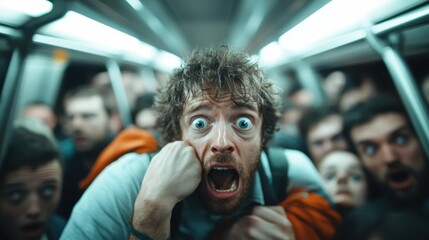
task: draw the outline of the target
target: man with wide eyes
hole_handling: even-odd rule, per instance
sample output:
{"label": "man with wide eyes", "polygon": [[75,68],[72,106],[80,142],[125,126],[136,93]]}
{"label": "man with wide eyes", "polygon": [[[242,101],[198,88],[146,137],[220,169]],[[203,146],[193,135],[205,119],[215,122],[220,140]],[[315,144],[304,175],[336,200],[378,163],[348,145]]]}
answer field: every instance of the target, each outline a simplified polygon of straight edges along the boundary
{"label": "man with wide eyes", "polygon": [[47,126],[37,120],[31,119],[20,122],[15,129],[3,163],[0,172],[0,239],[20,240],[59,239],[61,232],[65,225],[65,220],[55,215],[54,214],[60,198],[62,183],[62,167],[60,163],[60,155],[53,136]]}
{"label": "man with wide eyes", "polygon": [[[310,160],[301,152],[281,149],[278,161],[288,162],[288,168],[277,168],[282,173],[279,179],[275,178],[264,147],[273,135],[279,115],[277,90],[270,81],[263,77],[261,70],[245,54],[232,52],[225,45],[216,49],[207,49],[195,51],[187,63],[175,71],[158,96],[155,106],[162,135],[167,144],[150,159],[150,154],[129,153],[117,160],[102,172],[86,191],[74,209],[61,239],[273,239],[324,239],[333,235],[338,218],[326,199],[320,177]],[[294,205],[279,197],[274,202],[268,192],[274,181],[278,183],[280,179],[289,182],[280,187],[281,192],[291,196],[290,201],[296,203],[295,214],[291,211]],[[320,221],[312,221],[315,213]]]}
{"label": "man with wide eyes", "polygon": [[[397,240],[406,237],[412,239],[428,239],[429,233],[427,227],[429,222],[428,179],[428,160],[417,137],[405,110],[401,103],[387,96],[377,96],[357,105],[344,114],[344,129],[345,135],[351,147],[355,150],[362,160],[362,164],[370,174],[370,178],[381,191],[379,196],[373,201],[356,210],[344,224],[346,236],[343,236],[339,239],[365,239],[371,236],[377,236],[386,237],[393,232],[397,232]],[[398,217],[405,219],[410,218],[407,222],[408,228],[393,220]]]}

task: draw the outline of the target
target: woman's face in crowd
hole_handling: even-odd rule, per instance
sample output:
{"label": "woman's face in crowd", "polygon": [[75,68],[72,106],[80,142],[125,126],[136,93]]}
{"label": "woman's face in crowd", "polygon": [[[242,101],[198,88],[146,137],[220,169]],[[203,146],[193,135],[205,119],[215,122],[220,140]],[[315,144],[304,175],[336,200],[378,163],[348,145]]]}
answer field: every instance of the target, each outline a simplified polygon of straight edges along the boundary
{"label": "woman's face in crowd", "polygon": [[358,206],[365,202],[367,190],[367,182],[360,163],[357,157],[351,153],[343,151],[336,151],[325,156],[319,164],[318,168],[323,180],[324,185],[334,204],[349,207],[353,207]]}

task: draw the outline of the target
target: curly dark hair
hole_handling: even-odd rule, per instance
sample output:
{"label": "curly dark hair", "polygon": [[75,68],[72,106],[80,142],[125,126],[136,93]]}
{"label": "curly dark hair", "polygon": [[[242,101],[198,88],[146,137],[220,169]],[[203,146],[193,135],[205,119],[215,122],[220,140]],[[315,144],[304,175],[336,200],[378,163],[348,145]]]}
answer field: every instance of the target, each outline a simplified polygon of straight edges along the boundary
{"label": "curly dark hair", "polygon": [[170,79],[163,87],[158,95],[154,106],[158,114],[158,126],[165,141],[169,142],[180,139],[182,134],[180,123],[184,107],[188,99],[202,92],[206,93],[210,91],[210,98],[217,100],[222,92],[226,91],[231,97],[233,102],[247,102],[252,101],[256,102],[261,115],[263,118],[262,132],[263,146],[271,139],[273,134],[276,129],[276,125],[279,118],[279,93],[271,82],[264,77],[262,72],[256,63],[252,62],[246,54],[231,51],[227,46],[223,45],[215,49],[198,49],[193,52],[188,62],[174,71]]}

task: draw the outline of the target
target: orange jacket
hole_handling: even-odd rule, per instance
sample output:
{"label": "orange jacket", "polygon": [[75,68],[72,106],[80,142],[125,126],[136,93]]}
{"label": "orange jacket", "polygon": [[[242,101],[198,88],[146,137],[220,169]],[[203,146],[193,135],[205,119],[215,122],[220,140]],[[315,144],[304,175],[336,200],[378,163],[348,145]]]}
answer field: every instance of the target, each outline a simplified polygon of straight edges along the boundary
{"label": "orange jacket", "polygon": [[101,153],[98,157],[87,176],[82,180],[80,181],[79,186],[80,189],[86,189],[98,175],[106,167],[111,163],[123,155],[130,152],[142,153],[155,151],[158,147],[157,141],[150,132],[141,129],[135,128],[127,128],[120,132],[115,138]]}
{"label": "orange jacket", "polygon": [[280,202],[279,205],[283,207],[293,227],[295,235],[295,239],[299,240],[303,239],[304,240],[308,239],[315,240],[328,240],[333,238],[341,221],[341,217],[330,205],[326,199],[315,193],[302,189],[296,189],[289,193],[287,198]]}

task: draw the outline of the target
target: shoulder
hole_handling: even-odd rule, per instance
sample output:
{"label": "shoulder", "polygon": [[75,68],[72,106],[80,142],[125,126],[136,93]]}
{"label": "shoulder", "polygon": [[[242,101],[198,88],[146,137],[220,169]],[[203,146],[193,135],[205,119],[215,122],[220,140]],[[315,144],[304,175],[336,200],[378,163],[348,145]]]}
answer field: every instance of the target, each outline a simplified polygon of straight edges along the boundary
{"label": "shoulder", "polygon": [[145,172],[150,162],[150,159],[149,154],[146,153],[140,154],[133,152],[126,154],[122,156],[116,161],[112,162],[114,163],[109,164],[103,172],[116,173],[121,174],[123,170],[140,173],[140,170],[144,170],[144,172]]}
{"label": "shoulder", "polygon": [[285,149],[284,152],[285,155],[289,165],[289,170],[288,172],[293,176],[298,175],[293,173],[295,172],[300,174],[304,174],[305,175],[301,177],[306,177],[306,176],[310,177],[314,175],[318,175],[318,173],[314,165],[308,157],[307,155],[300,151],[299,150]]}
{"label": "shoulder", "polygon": [[85,192],[85,194],[97,196],[96,193],[100,191],[108,191],[117,199],[124,196],[115,196],[114,192],[130,192],[135,193],[139,190],[141,182],[147,169],[149,165],[150,161],[149,155],[147,154],[128,153],[124,155],[117,160],[106,167],[99,175],[89,187]]}
{"label": "shoulder", "polygon": [[320,194],[326,198],[329,198],[324,189],[321,178],[318,172],[313,163],[306,154],[298,150],[286,149],[285,148],[284,153],[288,162],[288,177],[289,179],[288,192],[294,189],[299,188],[303,188]]}
{"label": "shoulder", "polygon": [[117,160],[104,169],[85,192],[74,208],[70,219],[64,231],[64,239],[74,239],[77,235],[81,239],[102,239],[111,238],[118,239],[127,238],[128,234],[126,225],[131,217],[133,206],[139,191],[142,180],[149,164],[150,159],[148,154],[128,153]]}

